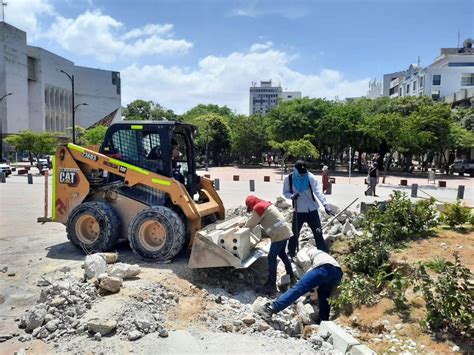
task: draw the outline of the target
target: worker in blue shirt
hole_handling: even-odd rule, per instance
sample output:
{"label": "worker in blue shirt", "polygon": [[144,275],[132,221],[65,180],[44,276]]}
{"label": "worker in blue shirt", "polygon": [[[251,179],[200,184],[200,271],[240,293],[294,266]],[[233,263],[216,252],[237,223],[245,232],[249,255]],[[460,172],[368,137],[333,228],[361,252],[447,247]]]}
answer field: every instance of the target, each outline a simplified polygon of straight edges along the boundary
{"label": "worker in blue shirt", "polygon": [[293,172],[284,179],[283,194],[286,198],[292,200],[295,211],[293,218],[293,235],[290,239],[288,245],[288,253],[290,257],[295,257],[298,243],[298,238],[300,230],[306,221],[313,233],[317,248],[326,252],[330,252],[323,238],[320,219],[318,212],[319,204],[318,199],[324,207],[327,214],[333,215],[333,211],[330,205],[327,203],[325,195],[323,194],[321,186],[316,177],[307,170],[306,162],[299,160],[295,164]]}

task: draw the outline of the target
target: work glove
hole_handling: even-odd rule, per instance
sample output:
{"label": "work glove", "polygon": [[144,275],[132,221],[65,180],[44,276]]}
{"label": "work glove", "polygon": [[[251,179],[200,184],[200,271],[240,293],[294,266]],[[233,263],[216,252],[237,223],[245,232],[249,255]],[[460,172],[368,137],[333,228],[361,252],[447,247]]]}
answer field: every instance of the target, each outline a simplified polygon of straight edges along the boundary
{"label": "work glove", "polygon": [[334,215],[334,212],[332,208],[329,204],[327,204],[323,207],[325,208],[325,212],[329,215]]}
{"label": "work glove", "polygon": [[295,193],[291,195],[291,199],[294,201],[297,200],[300,195],[298,194],[300,193]]}

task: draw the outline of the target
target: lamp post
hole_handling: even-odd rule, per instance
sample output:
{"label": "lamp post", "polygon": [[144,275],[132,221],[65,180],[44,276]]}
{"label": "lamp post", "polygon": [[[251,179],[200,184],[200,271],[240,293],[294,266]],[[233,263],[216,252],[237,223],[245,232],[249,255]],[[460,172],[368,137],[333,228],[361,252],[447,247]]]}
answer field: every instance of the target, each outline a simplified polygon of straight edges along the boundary
{"label": "lamp post", "polygon": [[63,70],[59,70],[59,71],[67,76],[71,82],[72,90],[72,141],[74,145],[76,143],[75,136],[75,111],[79,104],[76,108],[75,103],[75,96],[74,79],[74,75],[71,75]]}
{"label": "lamp post", "polygon": [[3,100],[3,99],[7,97],[8,96],[12,95],[14,93],[11,92],[9,93],[8,93],[4,95],[1,97],[0,98],[0,104]]}
{"label": "lamp post", "polygon": [[81,104],[77,104],[74,108],[74,112],[77,111],[78,107],[83,106],[88,106],[88,104],[86,103],[79,103]]}

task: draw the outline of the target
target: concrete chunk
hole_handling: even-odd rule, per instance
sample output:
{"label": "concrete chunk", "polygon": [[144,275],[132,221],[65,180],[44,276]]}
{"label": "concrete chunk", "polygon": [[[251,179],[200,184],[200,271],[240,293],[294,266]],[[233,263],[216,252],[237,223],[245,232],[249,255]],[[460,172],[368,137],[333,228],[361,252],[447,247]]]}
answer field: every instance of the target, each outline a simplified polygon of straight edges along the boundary
{"label": "concrete chunk", "polygon": [[331,321],[322,321],[320,327],[319,332],[322,333],[329,332],[333,341],[333,345],[336,350],[340,351],[345,354],[351,348],[356,345],[360,345],[360,342],[349,334],[344,330],[333,322]]}
{"label": "concrete chunk", "polygon": [[216,229],[220,230],[224,230],[238,226],[241,223],[246,221],[248,219],[247,218],[242,216],[238,216],[229,220],[219,223],[216,225]]}
{"label": "concrete chunk", "polygon": [[376,355],[376,352],[375,352],[365,345],[361,344],[360,345],[356,345],[351,347],[348,353],[351,355]]}

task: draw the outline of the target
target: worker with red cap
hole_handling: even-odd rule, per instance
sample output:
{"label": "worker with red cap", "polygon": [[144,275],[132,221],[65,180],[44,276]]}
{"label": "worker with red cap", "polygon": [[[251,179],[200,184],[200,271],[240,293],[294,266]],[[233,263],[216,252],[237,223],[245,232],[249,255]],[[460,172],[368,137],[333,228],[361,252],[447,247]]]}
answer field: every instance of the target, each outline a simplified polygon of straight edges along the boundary
{"label": "worker with red cap", "polygon": [[246,199],[247,212],[252,212],[251,218],[245,223],[244,227],[253,228],[259,224],[271,239],[270,251],[268,255],[269,275],[267,282],[261,287],[257,287],[257,292],[269,295],[274,295],[277,291],[276,287],[277,267],[277,255],[281,259],[285,267],[287,273],[290,277],[292,282],[297,281],[294,277],[291,264],[286,253],[286,247],[288,239],[292,236],[291,228],[277,208],[270,203],[250,194]]}

